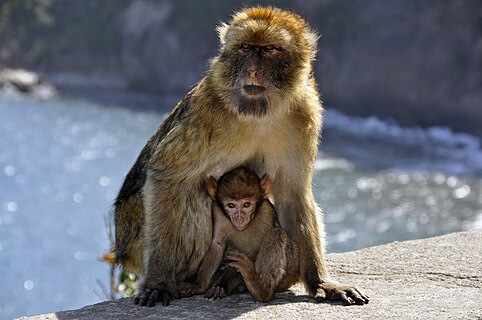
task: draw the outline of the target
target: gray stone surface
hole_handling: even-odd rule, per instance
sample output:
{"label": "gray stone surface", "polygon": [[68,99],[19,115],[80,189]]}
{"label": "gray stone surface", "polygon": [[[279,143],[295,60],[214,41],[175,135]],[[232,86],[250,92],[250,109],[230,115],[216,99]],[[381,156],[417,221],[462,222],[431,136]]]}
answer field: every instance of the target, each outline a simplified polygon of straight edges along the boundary
{"label": "gray stone surface", "polygon": [[294,286],[290,291],[276,295],[271,303],[257,303],[248,294],[232,296],[222,300],[212,301],[199,297],[177,300],[167,307],[161,305],[151,308],[134,306],[131,299],[122,299],[100,303],[71,311],[64,311],[22,319],[74,320],[107,319],[202,319],[402,319],[482,319],[482,230],[474,230],[427,239],[394,243],[341,254],[328,254],[327,259],[333,277],[342,282],[356,284],[367,292],[371,299],[367,306],[346,306],[330,303],[315,303],[305,292],[301,285]]}

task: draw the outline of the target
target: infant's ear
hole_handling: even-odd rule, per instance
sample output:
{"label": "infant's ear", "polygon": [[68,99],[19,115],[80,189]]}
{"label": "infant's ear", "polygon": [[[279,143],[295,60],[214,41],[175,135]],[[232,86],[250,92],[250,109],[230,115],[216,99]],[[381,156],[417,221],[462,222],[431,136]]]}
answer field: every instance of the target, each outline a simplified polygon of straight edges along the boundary
{"label": "infant's ear", "polygon": [[270,176],[267,174],[266,174],[262,177],[261,182],[261,187],[263,191],[263,197],[266,198],[271,194],[272,190],[272,182]]}
{"label": "infant's ear", "polygon": [[217,180],[212,176],[211,176],[205,180],[205,186],[208,193],[212,199],[214,199],[217,191]]}

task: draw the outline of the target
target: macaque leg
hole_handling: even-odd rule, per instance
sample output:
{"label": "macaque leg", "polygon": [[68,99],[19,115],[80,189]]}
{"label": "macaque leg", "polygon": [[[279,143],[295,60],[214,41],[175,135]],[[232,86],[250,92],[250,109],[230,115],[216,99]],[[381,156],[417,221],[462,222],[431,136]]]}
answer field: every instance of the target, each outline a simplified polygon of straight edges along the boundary
{"label": "macaque leg", "polygon": [[296,242],[299,248],[300,270],[301,277],[308,291],[317,301],[330,300],[337,300],[347,304],[364,304],[368,303],[369,299],[366,295],[362,294],[357,287],[338,283],[330,279],[327,269],[324,257],[324,251],[320,229],[322,226],[322,215],[316,203],[312,193],[310,184],[306,184],[304,189],[295,190],[291,187],[293,184],[287,183],[280,178],[274,184],[274,195],[281,195],[275,199],[275,204],[282,227],[287,231],[290,238]]}
{"label": "macaque leg", "polygon": [[214,274],[221,264],[223,256],[224,250],[224,245],[223,245],[215,239],[214,239],[211,244],[210,248],[204,257],[201,263],[194,283],[182,282],[180,285],[181,295],[186,297],[187,296],[204,293],[208,287]]}
{"label": "macaque leg", "polygon": [[[193,254],[194,238],[197,242],[196,244],[200,249],[209,244],[211,231],[210,226],[211,219],[209,215],[198,215],[197,220],[197,225],[191,222],[188,229],[184,222],[192,217],[193,212],[209,212],[208,201],[204,194],[195,190],[192,186],[188,187],[180,183],[171,183],[155,170],[150,170],[148,174],[144,194],[144,200],[146,213],[145,220],[145,234],[146,248],[144,255],[146,270],[139,287],[138,293],[134,299],[134,303],[143,306],[154,306],[156,302],[161,301],[163,305],[168,305],[172,299],[180,297],[178,282],[182,281],[194,273],[202,259],[202,254]],[[196,204],[196,211],[191,207],[192,203]],[[191,202],[183,201],[183,199],[191,199]]]}

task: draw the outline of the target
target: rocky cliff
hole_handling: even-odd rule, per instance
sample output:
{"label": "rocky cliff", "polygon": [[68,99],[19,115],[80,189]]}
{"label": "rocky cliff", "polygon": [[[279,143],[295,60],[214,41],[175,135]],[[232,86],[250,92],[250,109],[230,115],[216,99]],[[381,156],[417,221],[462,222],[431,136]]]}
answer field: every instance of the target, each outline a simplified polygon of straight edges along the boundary
{"label": "rocky cliff", "polygon": [[[457,1],[416,0],[412,1],[357,0],[283,1],[245,1],[244,6],[255,4],[272,4],[294,10],[304,15],[320,34],[319,53],[315,69],[325,103],[340,109],[347,113],[364,116],[371,115],[393,119],[403,125],[450,126],[455,130],[469,132],[482,136],[482,57],[482,2],[475,0]],[[130,88],[156,91],[171,94],[182,94],[201,77],[207,65],[207,59],[216,53],[217,41],[214,28],[219,22],[228,20],[231,13],[243,5],[217,0],[199,2],[194,0],[181,1],[121,0],[107,4],[100,0],[87,0],[80,2],[51,1],[23,2],[7,0],[0,7],[0,64],[27,67],[50,73],[66,72],[108,74],[123,77]]]}

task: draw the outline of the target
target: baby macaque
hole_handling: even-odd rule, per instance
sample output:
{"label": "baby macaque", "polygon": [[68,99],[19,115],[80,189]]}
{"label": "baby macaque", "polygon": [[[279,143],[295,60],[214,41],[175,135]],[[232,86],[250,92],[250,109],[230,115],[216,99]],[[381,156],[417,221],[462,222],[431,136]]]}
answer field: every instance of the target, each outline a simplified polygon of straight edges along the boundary
{"label": "baby macaque", "polygon": [[[256,173],[244,167],[239,167],[225,174],[217,181],[212,177],[207,180],[206,184],[207,190],[213,201],[213,239],[209,249],[201,262],[196,279],[193,283],[182,283],[180,287],[182,296],[205,293],[207,297],[221,298],[233,293],[244,283],[246,287],[255,299],[263,302],[271,300],[275,291],[283,291],[300,280],[298,250],[295,244],[280,226],[274,206],[267,198],[271,191],[271,180],[266,174],[261,180]],[[218,272],[217,277],[213,277],[224,260],[228,261]],[[210,284],[211,288],[206,292]]]}

